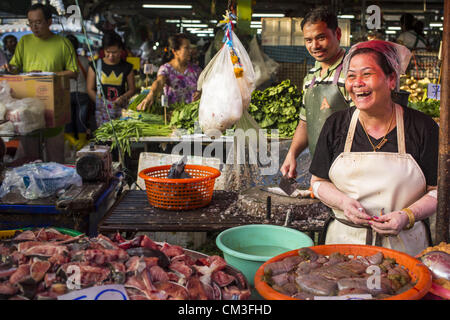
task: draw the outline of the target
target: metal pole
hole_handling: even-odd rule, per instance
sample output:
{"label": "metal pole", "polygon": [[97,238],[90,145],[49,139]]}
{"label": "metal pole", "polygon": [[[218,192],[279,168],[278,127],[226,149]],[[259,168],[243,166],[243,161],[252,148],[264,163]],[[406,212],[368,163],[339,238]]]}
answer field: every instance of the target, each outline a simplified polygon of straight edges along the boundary
{"label": "metal pole", "polygon": [[436,220],[436,243],[445,242],[450,243],[449,227],[450,221],[450,205],[449,200],[450,196],[449,192],[450,178],[449,174],[450,168],[449,145],[450,140],[449,131],[449,115],[448,111],[450,100],[450,34],[450,18],[450,1],[444,1],[444,17],[448,17],[444,19],[442,50],[443,55],[441,69],[442,67],[441,98],[440,116],[439,153],[438,180],[438,204]]}

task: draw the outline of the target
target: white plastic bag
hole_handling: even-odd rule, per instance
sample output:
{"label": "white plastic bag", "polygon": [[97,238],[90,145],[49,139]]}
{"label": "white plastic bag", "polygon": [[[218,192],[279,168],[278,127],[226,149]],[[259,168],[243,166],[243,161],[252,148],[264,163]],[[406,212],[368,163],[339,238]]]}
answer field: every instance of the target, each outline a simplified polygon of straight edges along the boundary
{"label": "white plastic bag", "polygon": [[198,80],[198,89],[202,91],[199,109],[199,120],[200,126],[205,134],[211,137],[217,137],[241,118],[243,111],[247,109],[251,99],[251,94],[255,87],[255,75],[251,61],[245,49],[234,33],[232,31],[232,40],[233,48],[240,60],[240,64],[242,65],[243,73],[241,77],[236,77],[229,47],[225,44],[213,58],[203,71]]}
{"label": "white plastic bag", "polygon": [[259,45],[255,35],[252,39],[249,46],[249,56],[253,64],[255,72],[255,86],[258,87],[265,82],[270,79],[271,75],[277,71],[279,64],[275,61],[266,55],[261,49]]}
{"label": "white plastic bag", "polygon": [[5,110],[0,106],[0,116],[3,111],[4,113],[2,118],[11,121],[14,127],[15,133],[22,134],[26,134],[38,129],[45,128],[46,124],[45,119],[45,105],[39,98],[32,98],[16,99],[12,98],[10,92],[11,92],[9,84],[5,81],[0,82],[0,101]]}
{"label": "white plastic bag", "polygon": [[45,128],[46,123],[45,120],[45,106],[43,102],[39,99],[35,98],[25,98],[23,99],[15,99],[11,103],[6,104],[7,113],[6,114],[6,118],[11,121],[14,125],[16,133],[22,134],[26,134],[33,131],[38,129]]}

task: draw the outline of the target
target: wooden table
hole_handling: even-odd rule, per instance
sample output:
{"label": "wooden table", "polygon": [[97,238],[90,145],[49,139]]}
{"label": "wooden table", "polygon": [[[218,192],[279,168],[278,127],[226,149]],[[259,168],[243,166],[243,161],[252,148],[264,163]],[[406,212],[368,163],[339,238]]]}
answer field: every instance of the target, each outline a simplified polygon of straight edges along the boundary
{"label": "wooden table", "polygon": [[[277,220],[251,216],[237,210],[236,202],[238,199],[238,194],[234,192],[219,190],[214,191],[213,198],[211,202],[208,206],[194,210],[184,211],[169,211],[156,208],[150,205],[147,199],[146,192],[139,190],[131,190],[123,193],[119,199],[109,212],[99,224],[98,229],[98,233],[104,233],[127,232],[132,233],[140,231],[147,232],[178,232],[182,231],[187,232],[221,231],[230,228],[242,225],[253,224],[271,224],[284,225]],[[322,228],[297,228],[294,224],[288,226],[305,232],[314,237],[314,232],[320,232]]]}

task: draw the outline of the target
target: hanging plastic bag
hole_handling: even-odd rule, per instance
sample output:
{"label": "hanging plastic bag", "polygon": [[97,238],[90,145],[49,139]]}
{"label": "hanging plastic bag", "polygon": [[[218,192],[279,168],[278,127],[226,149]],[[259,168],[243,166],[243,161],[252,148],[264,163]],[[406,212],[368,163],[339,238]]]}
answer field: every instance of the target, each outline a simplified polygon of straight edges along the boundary
{"label": "hanging plastic bag", "polygon": [[202,91],[199,109],[199,120],[200,126],[205,134],[211,137],[218,137],[226,130],[238,121],[250,103],[252,91],[255,89],[255,75],[251,61],[244,47],[232,30],[232,25],[229,19],[226,24],[225,40],[225,44],[213,58],[203,71],[198,80],[198,89]]}
{"label": "hanging plastic bag", "polygon": [[279,64],[275,61],[266,55],[261,49],[257,41],[256,36],[254,36],[250,42],[249,49],[249,56],[253,64],[253,67],[255,71],[255,86],[258,87],[265,82],[270,79],[271,76],[278,70]]}

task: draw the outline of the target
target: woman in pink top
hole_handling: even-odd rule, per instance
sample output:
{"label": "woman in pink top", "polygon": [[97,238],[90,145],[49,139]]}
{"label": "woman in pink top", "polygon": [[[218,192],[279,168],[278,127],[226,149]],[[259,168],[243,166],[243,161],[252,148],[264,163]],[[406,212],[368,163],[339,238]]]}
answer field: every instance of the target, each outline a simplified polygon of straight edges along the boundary
{"label": "woman in pink top", "polygon": [[144,110],[150,107],[163,90],[164,95],[168,97],[168,103],[171,104],[179,102],[191,103],[199,98],[199,93],[197,90],[197,81],[201,71],[200,67],[190,63],[191,53],[190,42],[186,35],[182,34],[177,34],[169,38],[169,46],[165,58],[166,62],[160,67],[157,74],[157,78],[152,85],[149,93],[137,108],[139,110]]}

